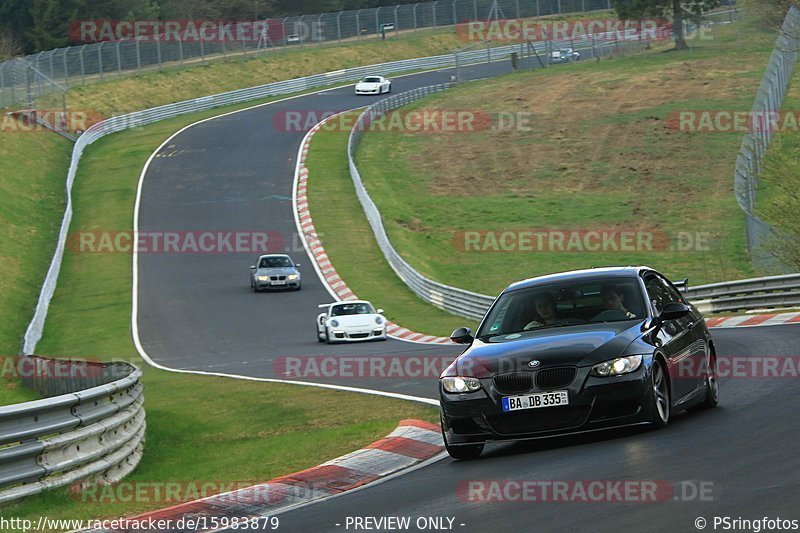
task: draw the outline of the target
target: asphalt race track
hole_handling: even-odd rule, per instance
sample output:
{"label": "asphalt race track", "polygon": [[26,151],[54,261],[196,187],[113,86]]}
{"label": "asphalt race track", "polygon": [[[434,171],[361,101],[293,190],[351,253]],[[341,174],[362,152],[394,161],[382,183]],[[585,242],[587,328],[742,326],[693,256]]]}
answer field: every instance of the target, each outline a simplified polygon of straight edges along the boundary
{"label": "asphalt race track", "polygon": [[[480,461],[460,462],[445,459],[409,474],[357,491],[281,515],[281,531],[346,531],[347,517],[392,516],[454,518],[454,529],[478,531],[624,530],[695,531],[695,518],[705,517],[710,531],[714,515],[758,519],[765,516],[800,519],[800,487],[797,478],[796,437],[800,432],[798,379],[721,378],[721,407],[707,412],[674,415],[669,427],[658,432],[640,428],[517,444],[489,446]],[[138,328],[142,346],[156,363],[172,368],[274,378],[286,378],[276,371],[275,361],[284,356],[351,355],[449,357],[459,354],[459,347],[421,345],[398,341],[327,346],[317,342],[313,327],[318,305],[332,300],[292,237],[296,232],[290,196],[298,148],[305,132],[280,132],[273,122],[277,112],[309,110],[334,111],[364,106],[378,97],[355,97],[349,87],[296,98],[236,113],[191,127],[173,139],[154,157],[143,182],[138,231],[271,231],[286,237],[290,254],[303,265],[303,291],[253,294],[247,276],[255,254],[139,254]],[[648,480],[710,489],[702,501],[670,498],[650,503],[582,502],[472,502],[462,488],[474,480]],[[797,325],[713,330],[720,361],[727,357],[800,356]],[[363,377],[324,380],[329,383],[436,398],[436,379],[387,379]],[[452,71],[438,71],[393,79],[393,93],[447,81]],[[506,63],[472,68],[474,76],[509,69]],[[378,307],[390,308],[390,302],[375,302]]]}

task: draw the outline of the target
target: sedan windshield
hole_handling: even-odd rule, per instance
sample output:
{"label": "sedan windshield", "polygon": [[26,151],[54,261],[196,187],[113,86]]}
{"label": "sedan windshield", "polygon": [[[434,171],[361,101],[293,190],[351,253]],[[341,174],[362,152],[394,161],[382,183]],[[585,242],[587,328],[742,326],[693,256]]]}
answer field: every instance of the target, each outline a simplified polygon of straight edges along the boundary
{"label": "sedan windshield", "polygon": [[259,268],[281,268],[292,267],[293,263],[289,257],[281,256],[276,257],[266,257],[262,258],[259,264]]}
{"label": "sedan windshield", "polygon": [[352,303],[350,304],[341,304],[333,306],[331,312],[331,316],[338,316],[360,314],[374,314],[375,312],[371,304],[367,303]]}
{"label": "sedan windshield", "polygon": [[501,296],[491,310],[478,332],[478,337],[485,338],[548,328],[588,323],[611,322],[640,319],[646,316],[644,301],[637,278],[604,278],[606,279],[576,280],[559,283],[549,284],[512,291]]}

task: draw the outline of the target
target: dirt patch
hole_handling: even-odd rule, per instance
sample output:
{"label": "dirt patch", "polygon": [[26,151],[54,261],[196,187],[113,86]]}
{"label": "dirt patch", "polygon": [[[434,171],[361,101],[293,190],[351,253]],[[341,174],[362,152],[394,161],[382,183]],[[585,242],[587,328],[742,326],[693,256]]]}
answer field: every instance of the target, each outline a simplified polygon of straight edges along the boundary
{"label": "dirt patch", "polygon": [[[433,177],[428,186],[428,193],[436,196],[471,195],[477,190],[530,196],[543,188],[561,192],[628,190],[648,183],[653,176],[678,176],[686,174],[687,165],[696,163],[696,134],[676,131],[669,121],[669,112],[663,107],[675,108],[686,101],[686,109],[696,109],[699,102],[734,98],[743,89],[756,89],[757,80],[741,76],[741,65],[720,63],[714,59],[671,64],[637,72],[604,71],[575,68],[568,76],[561,73],[542,78],[498,82],[470,97],[460,93],[445,103],[451,108],[480,110],[492,114],[510,110],[533,113],[532,128],[528,131],[494,131],[425,136],[422,142],[426,153],[435,153],[436,157],[410,157],[411,168]],[[688,184],[675,194],[680,196],[697,192]],[[707,161],[708,167],[729,162]],[[720,169],[706,168],[703,172],[714,172]]]}

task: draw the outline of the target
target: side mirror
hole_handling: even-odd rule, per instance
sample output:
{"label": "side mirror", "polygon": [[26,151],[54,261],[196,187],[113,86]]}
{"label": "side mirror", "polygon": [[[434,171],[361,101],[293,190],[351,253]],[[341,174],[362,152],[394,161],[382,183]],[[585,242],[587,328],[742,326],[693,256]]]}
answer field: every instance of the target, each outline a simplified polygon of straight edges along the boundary
{"label": "side mirror", "polygon": [[380,308],[378,308],[377,311],[378,314],[383,314],[384,312],[384,310]]}
{"label": "side mirror", "polygon": [[673,302],[665,305],[662,311],[658,317],[660,321],[664,322],[664,321],[680,319],[689,314],[690,310],[688,306],[682,303]]}
{"label": "side mirror", "polygon": [[255,265],[251,265],[249,268],[252,270],[256,269],[256,266]]}
{"label": "side mirror", "polygon": [[459,344],[470,344],[475,340],[470,329],[471,328],[464,327],[456,329],[451,335],[449,339],[453,342]]}
{"label": "side mirror", "polygon": [[295,268],[297,268],[301,266],[301,264],[300,263],[296,263],[294,264]]}

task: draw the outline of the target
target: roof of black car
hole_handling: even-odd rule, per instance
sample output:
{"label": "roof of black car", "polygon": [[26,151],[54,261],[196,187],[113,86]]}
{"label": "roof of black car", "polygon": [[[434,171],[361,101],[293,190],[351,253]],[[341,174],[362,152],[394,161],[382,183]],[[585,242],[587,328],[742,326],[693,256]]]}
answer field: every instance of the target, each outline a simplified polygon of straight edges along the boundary
{"label": "roof of black car", "polygon": [[647,267],[641,266],[628,266],[626,267],[607,267],[578,270],[557,273],[540,276],[523,280],[513,283],[506,288],[505,291],[513,290],[535,286],[547,283],[565,281],[577,278],[584,279],[618,277],[633,277],[638,276],[639,272],[643,270],[651,270]]}

